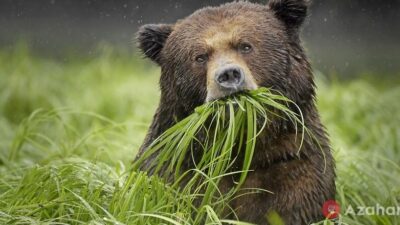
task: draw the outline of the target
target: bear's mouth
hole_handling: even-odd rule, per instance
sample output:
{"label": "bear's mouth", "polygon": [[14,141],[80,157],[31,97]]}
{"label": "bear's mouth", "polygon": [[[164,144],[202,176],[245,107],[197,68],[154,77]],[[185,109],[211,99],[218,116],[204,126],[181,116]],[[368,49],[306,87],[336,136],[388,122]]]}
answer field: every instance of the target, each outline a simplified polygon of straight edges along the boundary
{"label": "bear's mouth", "polygon": [[[219,97],[212,97],[208,98],[207,96],[206,102],[220,101],[225,102],[231,99],[236,97],[240,97],[242,95],[247,94],[251,91],[246,89],[242,89],[240,90],[233,91],[228,92],[224,95]],[[232,103],[236,105],[239,103],[236,101],[235,101]]]}

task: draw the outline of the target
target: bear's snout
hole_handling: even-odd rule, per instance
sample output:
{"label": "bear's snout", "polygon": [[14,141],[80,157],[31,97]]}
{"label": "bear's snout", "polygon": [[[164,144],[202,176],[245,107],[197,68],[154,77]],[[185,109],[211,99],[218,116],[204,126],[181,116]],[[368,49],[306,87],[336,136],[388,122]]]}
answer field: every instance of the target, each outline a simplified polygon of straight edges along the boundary
{"label": "bear's snout", "polygon": [[249,90],[253,90],[257,88],[257,86],[248,68],[237,63],[220,63],[216,68],[211,70],[209,75],[210,77],[208,82],[207,91],[207,97],[206,101],[210,101],[228,96],[236,93],[240,91]]}
{"label": "bear's snout", "polygon": [[244,80],[245,75],[243,70],[240,67],[236,66],[228,66],[223,68],[222,68],[216,72],[215,77],[215,81],[219,87],[226,90],[230,92],[235,91],[239,91],[243,89],[244,85]]}

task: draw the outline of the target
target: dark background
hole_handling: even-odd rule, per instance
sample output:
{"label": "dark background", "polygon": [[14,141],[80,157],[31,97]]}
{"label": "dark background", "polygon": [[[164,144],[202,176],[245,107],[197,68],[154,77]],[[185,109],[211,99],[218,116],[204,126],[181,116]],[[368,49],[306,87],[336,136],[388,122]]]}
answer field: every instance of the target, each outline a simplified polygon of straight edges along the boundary
{"label": "dark background", "polygon": [[[208,5],[216,5],[230,1],[216,0],[153,0],[149,1],[129,0],[114,0],[104,1],[88,0],[84,1],[80,0],[0,0],[0,48],[13,48],[17,42],[26,41],[36,54],[40,54],[51,57],[55,57],[72,52],[84,55],[93,54],[93,50],[102,42],[110,43],[122,49],[134,48],[133,36],[139,25],[150,23],[171,23],[190,14],[195,10]],[[313,63],[318,70],[328,74],[339,74],[344,77],[367,73],[399,75],[400,67],[400,0],[314,0],[309,17],[303,31],[304,42]]]}

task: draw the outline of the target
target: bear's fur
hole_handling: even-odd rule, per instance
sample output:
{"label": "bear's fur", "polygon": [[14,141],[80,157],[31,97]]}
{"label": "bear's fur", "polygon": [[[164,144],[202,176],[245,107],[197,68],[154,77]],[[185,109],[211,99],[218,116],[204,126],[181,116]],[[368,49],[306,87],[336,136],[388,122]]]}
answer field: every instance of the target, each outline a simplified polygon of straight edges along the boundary
{"label": "bear's fur", "polygon": [[[234,200],[232,205],[240,220],[261,224],[268,224],[265,215],[273,211],[277,212],[287,225],[307,224],[323,219],[321,208],[326,200],[334,198],[335,192],[335,178],[334,163],[325,129],[321,123],[315,104],[315,90],[311,68],[300,42],[299,36],[300,28],[307,15],[308,0],[271,0],[267,5],[255,4],[247,2],[237,2],[225,4],[218,7],[209,7],[198,10],[190,16],[173,24],[146,25],[140,28],[138,35],[139,46],[145,55],[161,66],[161,76],[160,80],[161,94],[160,103],[139,154],[143,153],[152,141],[174,124],[192,113],[195,108],[205,102],[212,91],[210,76],[214,71],[216,57],[227,57],[245,67],[258,87],[268,87],[280,92],[295,102],[299,107],[304,117],[305,124],[317,141],[307,135],[298,154],[300,134],[296,135],[293,125],[284,121],[274,121],[274,128],[269,128],[268,135],[258,136],[256,151],[252,163],[252,171],[248,176],[243,188],[260,188],[273,192],[267,193],[245,195]],[[236,51],[243,41],[251,43],[252,52],[246,54]],[[227,189],[233,185],[232,179],[225,179],[222,185]]]}

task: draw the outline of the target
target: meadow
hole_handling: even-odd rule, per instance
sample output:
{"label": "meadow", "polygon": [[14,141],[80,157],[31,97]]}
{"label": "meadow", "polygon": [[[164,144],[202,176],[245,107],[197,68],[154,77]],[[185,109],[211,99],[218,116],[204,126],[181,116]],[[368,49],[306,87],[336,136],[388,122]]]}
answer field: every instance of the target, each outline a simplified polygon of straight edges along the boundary
{"label": "meadow", "polygon": [[[34,55],[23,43],[10,50],[0,50],[0,224],[151,224],[152,218],[164,224],[187,224],[179,213],[181,205],[175,205],[174,191],[156,178],[150,178],[140,173],[132,175],[129,169],[143,139],[157,105],[159,96],[158,81],[160,69],[130,52],[118,51],[107,45],[103,45],[90,57],[70,55],[56,59]],[[371,215],[356,215],[348,210],[350,205],[357,213],[357,207],[370,207],[378,205],[385,207],[400,207],[400,86],[397,78],[372,78],[365,76],[344,80],[327,78],[316,71],[318,91],[318,105],[322,119],[329,133],[337,165],[337,200],[342,208],[339,223],[353,225],[400,225],[400,214],[392,215],[388,212]],[[208,215],[214,218],[210,224],[236,223],[232,221],[221,221],[210,210]],[[331,224],[327,220],[320,224]],[[140,186],[133,190],[132,185]],[[281,224],[278,218],[275,225]]]}

